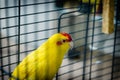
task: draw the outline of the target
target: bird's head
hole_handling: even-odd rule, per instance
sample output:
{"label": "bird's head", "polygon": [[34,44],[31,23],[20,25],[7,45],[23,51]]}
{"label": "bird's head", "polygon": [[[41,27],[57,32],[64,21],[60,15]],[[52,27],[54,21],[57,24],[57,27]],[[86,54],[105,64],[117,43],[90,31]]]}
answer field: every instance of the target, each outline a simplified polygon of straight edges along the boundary
{"label": "bird's head", "polygon": [[66,48],[72,48],[73,46],[72,38],[70,34],[63,32],[55,34],[51,37],[50,38],[50,39],[53,43],[54,44],[59,47]]}

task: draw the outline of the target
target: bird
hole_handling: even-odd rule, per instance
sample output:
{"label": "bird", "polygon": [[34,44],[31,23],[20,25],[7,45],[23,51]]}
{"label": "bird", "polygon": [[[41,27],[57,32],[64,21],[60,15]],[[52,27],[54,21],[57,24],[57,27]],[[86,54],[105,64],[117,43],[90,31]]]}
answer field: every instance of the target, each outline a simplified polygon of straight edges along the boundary
{"label": "bird", "polygon": [[38,48],[27,55],[17,66],[13,71],[11,75],[14,77],[10,77],[9,80],[51,80],[53,79],[55,75],[58,71],[61,65],[62,61],[63,60],[65,55],[68,51],[69,49],[73,48],[73,43],[72,38],[70,34],[65,32],[59,32],[54,34],[50,37],[42,44]]}

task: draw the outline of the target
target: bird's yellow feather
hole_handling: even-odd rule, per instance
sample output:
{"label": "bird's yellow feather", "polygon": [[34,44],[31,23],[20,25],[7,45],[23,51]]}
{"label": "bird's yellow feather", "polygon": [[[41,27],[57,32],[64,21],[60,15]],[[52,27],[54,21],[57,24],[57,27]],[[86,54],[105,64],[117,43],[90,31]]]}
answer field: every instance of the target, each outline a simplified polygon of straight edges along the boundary
{"label": "bird's yellow feather", "polygon": [[[49,38],[46,42],[42,44],[39,48],[32,52],[25,58],[23,60],[14,70],[12,74],[12,76],[13,76],[20,80],[52,80],[59,68],[62,62],[62,60],[64,57],[65,53],[67,53],[67,51],[68,51],[70,47],[69,42],[66,42],[61,45],[57,45],[56,43],[57,41],[61,41],[65,39],[67,39],[67,37],[59,33],[58,33],[56,34],[55,34]],[[11,77],[10,80],[14,80],[16,79]]]}

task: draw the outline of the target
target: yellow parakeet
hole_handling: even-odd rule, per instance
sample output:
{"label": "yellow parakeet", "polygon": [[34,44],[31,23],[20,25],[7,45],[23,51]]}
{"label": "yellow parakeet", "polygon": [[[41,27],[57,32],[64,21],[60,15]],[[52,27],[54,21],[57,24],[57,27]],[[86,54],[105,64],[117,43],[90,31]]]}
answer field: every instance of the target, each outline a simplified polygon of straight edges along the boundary
{"label": "yellow parakeet", "polygon": [[53,35],[37,49],[29,54],[28,55],[28,56],[24,58],[20,64],[15,68],[12,74],[15,78],[12,77],[8,79],[11,80],[17,80],[15,79],[22,80],[52,80],[55,75],[57,72],[62,62],[62,60],[64,57],[65,53],[67,53],[67,52],[72,45],[71,46],[72,40],[72,39],[70,35],[70,34],[63,32],[59,33],[57,33]]}

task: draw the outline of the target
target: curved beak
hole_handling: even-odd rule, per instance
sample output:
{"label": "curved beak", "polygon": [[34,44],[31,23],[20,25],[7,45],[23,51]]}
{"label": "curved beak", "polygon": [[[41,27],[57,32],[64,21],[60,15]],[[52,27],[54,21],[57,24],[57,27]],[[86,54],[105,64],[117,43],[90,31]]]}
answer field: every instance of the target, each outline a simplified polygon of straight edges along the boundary
{"label": "curved beak", "polygon": [[70,49],[73,49],[74,44],[72,40],[70,43]]}

